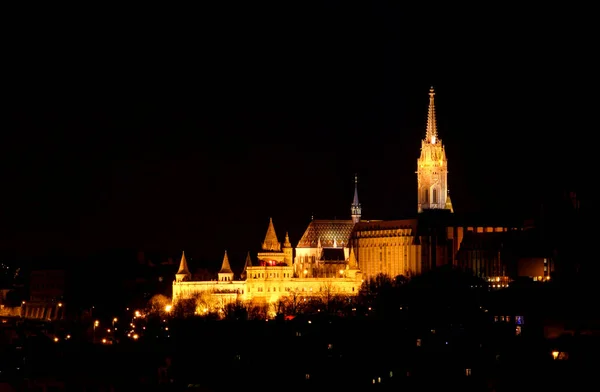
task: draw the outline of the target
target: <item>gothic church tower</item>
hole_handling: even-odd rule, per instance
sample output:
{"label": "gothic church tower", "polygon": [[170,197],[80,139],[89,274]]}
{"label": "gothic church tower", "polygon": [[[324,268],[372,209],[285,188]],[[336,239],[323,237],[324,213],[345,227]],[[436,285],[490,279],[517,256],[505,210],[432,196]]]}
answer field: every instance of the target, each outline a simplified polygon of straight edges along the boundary
{"label": "gothic church tower", "polygon": [[432,86],[429,93],[430,98],[425,139],[422,141],[421,154],[417,164],[418,186],[418,213],[431,209],[446,209],[452,211],[452,206],[448,192],[447,173],[447,160],[444,147],[437,134],[437,130],[434,99],[435,93]]}

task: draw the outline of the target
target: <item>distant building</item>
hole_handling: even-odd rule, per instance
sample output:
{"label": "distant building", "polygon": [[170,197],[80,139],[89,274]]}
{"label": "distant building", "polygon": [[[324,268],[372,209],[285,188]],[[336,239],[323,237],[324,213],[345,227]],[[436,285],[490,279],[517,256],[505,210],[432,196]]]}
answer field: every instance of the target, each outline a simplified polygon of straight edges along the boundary
{"label": "distant building", "polygon": [[[417,216],[411,219],[393,220],[362,220],[362,208],[358,196],[358,177],[354,178],[354,195],[348,220],[312,220],[294,249],[286,232],[283,245],[278,238],[271,218],[255,265],[249,253],[243,270],[239,277],[232,271],[226,251],[217,280],[192,281],[185,254],[182,258],[173,286],[173,301],[189,297],[202,292],[209,292],[228,299],[258,300],[273,302],[290,295],[317,296],[326,291],[346,295],[357,295],[363,281],[382,273],[393,277],[402,275],[410,277],[444,265],[460,266],[489,281],[491,286],[506,287],[512,275],[518,275],[514,257],[503,257],[504,234],[523,229],[519,225],[475,222],[455,216],[448,188],[448,162],[444,146],[438,135],[435,112],[434,91],[432,87],[429,92],[429,106],[425,136],[421,144],[421,153],[417,163]],[[523,260],[520,265],[524,268],[527,263]]]}
{"label": "distant building", "polygon": [[29,300],[23,302],[23,307],[22,316],[26,318],[45,320],[56,320],[64,318],[66,310],[66,305],[64,301],[66,277],[66,270],[58,269],[53,269],[49,270],[33,270],[30,275],[29,294]]}

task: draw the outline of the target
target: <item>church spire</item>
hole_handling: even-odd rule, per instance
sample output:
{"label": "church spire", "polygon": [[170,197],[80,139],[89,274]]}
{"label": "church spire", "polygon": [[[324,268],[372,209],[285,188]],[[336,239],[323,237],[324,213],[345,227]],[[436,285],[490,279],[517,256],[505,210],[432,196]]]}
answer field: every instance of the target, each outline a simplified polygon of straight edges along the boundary
{"label": "church spire", "polygon": [[262,250],[269,251],[281,251],[281,245],[278,241],[277,237],[272,219],[271,217],[265,238],[262,244]]}
{"label": "church spire", "polygon": [[425,139],[428,143],[435,144],[438,138],[437,131],[436,117],[435,110],[435,105],[434,101],[435,91],[432,85],[429,92],[430,99],[429,100],[429,105],[427,122],[426,133]]}
{"label": "church spire", "polygon": [[351,214],[353,222],[353,223],[357,223],[360,221],[361,215],[361,204],[359,203],[357,187],[358,178],[356,173],[355,176],[354,181],[355,185],[353,202],[351,206]]}
{"label": "church spire", "polygon": [[447,179],[448,171],[448,162],[446,156],[445,149],[441,141],[438,137],[434,99],[435,93],[432,86],[429,92],[429,103],[427,124],[425,137],[421,143],[421,153],[417,163],[418,208],[419,214],[425,210],[442,209],[448,209],[452,211],[451,204],[447,203],[448,193],[448,183]]}
{"label": "church spire", "polygon": [[179,282],[190,280],[191,276],[191,274],[188,267],[187,262],[184,251],[182,251],[182,255],[178,272],[176,274],[176,281]]}

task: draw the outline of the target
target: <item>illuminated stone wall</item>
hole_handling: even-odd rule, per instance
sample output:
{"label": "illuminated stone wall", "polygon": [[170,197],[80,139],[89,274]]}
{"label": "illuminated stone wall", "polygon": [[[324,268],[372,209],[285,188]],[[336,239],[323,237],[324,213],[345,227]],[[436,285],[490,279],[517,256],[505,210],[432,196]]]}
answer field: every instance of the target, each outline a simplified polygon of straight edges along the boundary
{"label": "illuminated stone wall", "polygon": [[294,293],[304,296],[319,296],[326,292],[338,295],[357,295],[362,281],[361,273],[357,270],[348,268],[340,270],[338,278],[293,278],[293,266],[260,266],[247,268],[247,280],[226,282],[214,281],[189,281],[173,283],[173,304],[182,299],[192,298],[199,293],[217,294],[222,298],[229,301],[242,300],[242,301],[255,300],[270,302],[275,302]]}
{"label": "illuminated stone wall", "polygon": [[399,220],[395,221],[379,221],[361,222],[357,224],[352,234],[351,243],[356,250],[358,266],[366,280],[381,273],[394,277],[398,275],[411,276],[422,273],[421,262],[422,258],[421,245],[417,244],[416,237],[417,220]]}

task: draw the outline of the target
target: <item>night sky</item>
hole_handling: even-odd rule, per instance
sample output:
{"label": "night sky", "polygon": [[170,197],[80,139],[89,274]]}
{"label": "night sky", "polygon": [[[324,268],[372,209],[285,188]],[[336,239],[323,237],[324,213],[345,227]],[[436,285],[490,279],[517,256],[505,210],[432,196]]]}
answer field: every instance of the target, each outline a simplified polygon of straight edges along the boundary
{"label": "night sky", "polygon": [[5,258],[68,256],[80,260],[103,249],[124,248],[160,252],[178,259],[182,250],[200,262],[220,261],[226,248],[234,265],[242,264],[246,251],[257,252],[271,216],[281,241],[287,229],[295,246],[311,217],[349,219],[354,173],[359,175],[359,193],[364,219],[399,219],[416,215],[416,161],[425,131],[429,86],[435,86],[438,131],[448,153],[450,191],[456,212],[502,211],[530,211],[545,193],[579,185],[583,169],[593,154],[580,154],[579,143],[592,135],[593,103],[587,98],[596,79],[586,24],[570,19],[568,30],[543,17],[532,18],[524,13],[507,21],[499,14],[485,14],[476,22],[421,15],[422,23],[409,28],[407,23],[417,23],[401,9],[379,5],[363,9],[329,1],[315,8],[199,10],[195,13],[142,15],[106,18],[99,16],[41,23],[34,17],[14,32],[4,60],[10,70],[4,74],[8,99],[0,139],[2,188],[0,216],[0,244]]}

